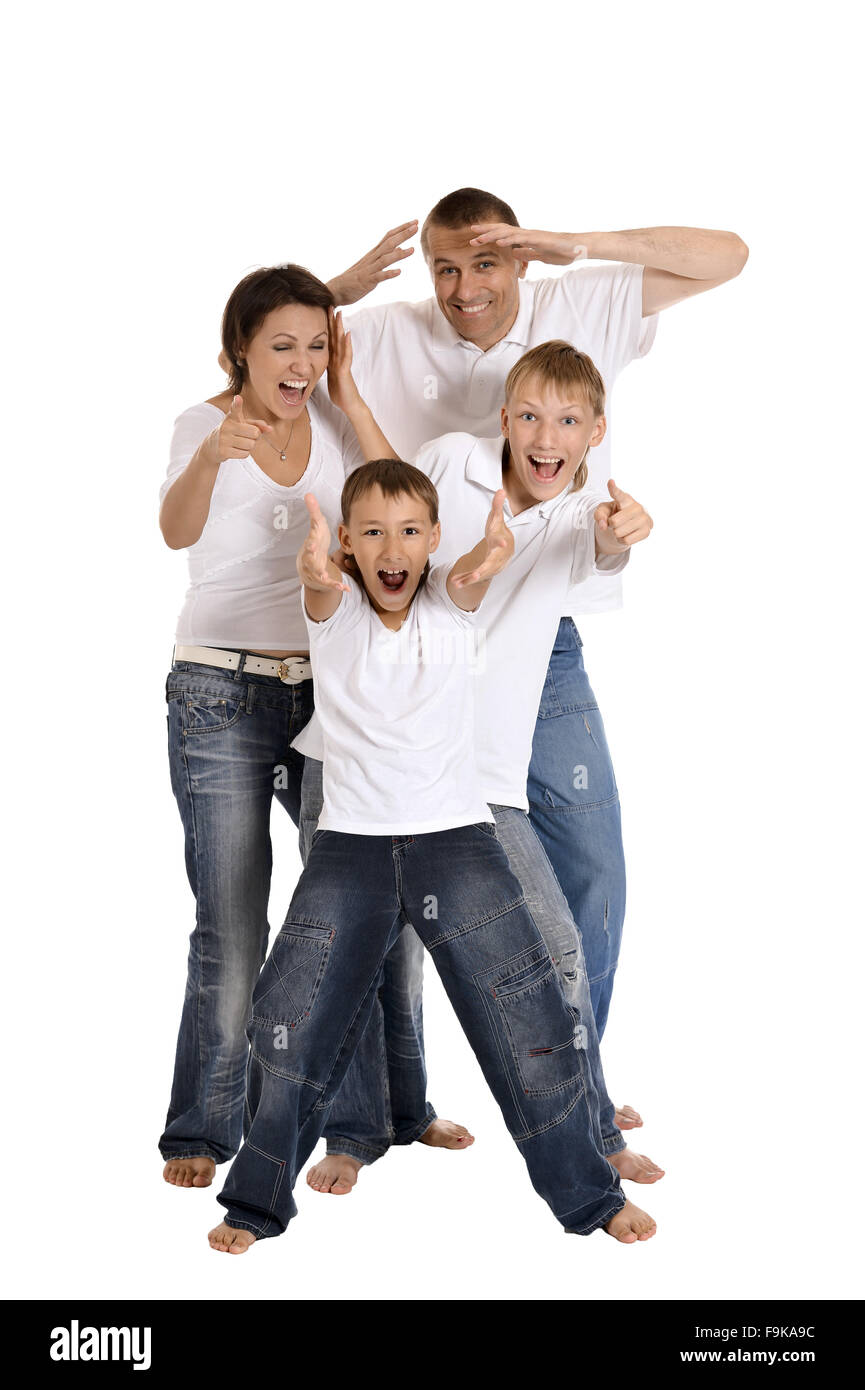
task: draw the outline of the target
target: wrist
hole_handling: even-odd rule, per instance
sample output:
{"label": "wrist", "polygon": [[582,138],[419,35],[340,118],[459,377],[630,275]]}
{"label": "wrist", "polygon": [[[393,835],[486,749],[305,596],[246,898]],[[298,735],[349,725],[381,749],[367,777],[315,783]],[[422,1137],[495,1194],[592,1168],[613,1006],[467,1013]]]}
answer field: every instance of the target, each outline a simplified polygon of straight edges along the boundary
{"label": "wrist", "polygon": [[205,439],[196,454],[196,460],[200,466],[208,471],[216,471],[223,460],[219,448],[219,429],[217,428]]}
{"label": "wrist", "polygon": [[336,308],[352,302],[347,293],[348,288],[344,278],[341,274],[327,283],[327,286],[334,298]]}
{"label": "wrist", "polygon": [[586,259],[603,259],[602,250],[598,248],[602,245],[602,233],[593,232],[582,234],[568,234],[572,247],[574,259],[577,259],[580,248],[584,248]]}

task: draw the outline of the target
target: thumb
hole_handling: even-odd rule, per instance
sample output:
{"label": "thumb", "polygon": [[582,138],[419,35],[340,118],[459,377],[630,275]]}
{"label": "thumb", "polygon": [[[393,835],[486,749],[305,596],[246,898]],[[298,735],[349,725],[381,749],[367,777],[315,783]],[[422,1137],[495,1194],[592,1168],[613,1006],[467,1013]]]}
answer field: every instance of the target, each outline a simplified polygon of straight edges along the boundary
{"label": "thumb", "polygon": [[630,497],[618,487],[611,477],[608,481],[608,489],[613,500],[620,506],[624,506]]}
{"label": "thumb", "polygon": [[314,494],[312,492],[305,494],[304,499],[312,523],[314,524],[322,519],[322,515],[320,507]]}
{"label": "thumb", "polygon": [[613,509],[612,503],[601,503],[595,508],[594,515],[595,522],[603,529],[607,529],[608,525],[608,519]]}
{"label": "thumb", "polygon": [[233,399],[231,409],[229,413],[235,420],[244,420],[243,409],[243,402],[241,394],[236,394]]}
{"label": "thumb", "polygon": [[494,496],[491,507],[490,520],[492,524],[499,525],[504,523],[503,511],[505,496],[504,489],[499,489]]}

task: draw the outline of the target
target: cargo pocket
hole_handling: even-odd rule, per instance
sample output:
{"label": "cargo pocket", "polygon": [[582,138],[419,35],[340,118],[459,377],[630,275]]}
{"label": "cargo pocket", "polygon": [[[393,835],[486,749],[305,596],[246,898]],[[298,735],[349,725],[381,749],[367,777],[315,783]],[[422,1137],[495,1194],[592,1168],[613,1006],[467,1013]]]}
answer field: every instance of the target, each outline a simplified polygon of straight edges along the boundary
{"label": "cargo pocket", "polygon": [[491,987],[524,1093],[531,1096],[551,1094],[575,1085],[580,1077],[579,1041],[577,1037],[578,1019],[565,1000],[555,967],[545,947],[534,947],[515,961],[510,962],[509,973],[497,982],[491,982]]}
{"label": "cargo pocket", "polygon": [[293,1028],[309,1016],[315,1002],[326,966],[334,931],[330,927],[289,922],[278,935],[254,991],[252,1012],[253,1022],[265,1025],[276,1024]]}

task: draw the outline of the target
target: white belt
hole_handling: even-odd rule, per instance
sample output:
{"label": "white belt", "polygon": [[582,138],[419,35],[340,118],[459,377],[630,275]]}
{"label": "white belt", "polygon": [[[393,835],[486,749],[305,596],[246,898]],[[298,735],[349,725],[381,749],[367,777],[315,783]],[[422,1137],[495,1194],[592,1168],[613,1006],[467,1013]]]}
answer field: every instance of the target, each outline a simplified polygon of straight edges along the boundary
{"label": "white belt", "polygon": [[263,657],[248,653],[227,651],[208,647],[176,645],[174,649],[174,660],[219,667],[231,670],[242,670],[246,674],[274,676],[289,684],[296,684],[312,678],[312,669],[308,659],[300,657],[289,657],[284,660]]}

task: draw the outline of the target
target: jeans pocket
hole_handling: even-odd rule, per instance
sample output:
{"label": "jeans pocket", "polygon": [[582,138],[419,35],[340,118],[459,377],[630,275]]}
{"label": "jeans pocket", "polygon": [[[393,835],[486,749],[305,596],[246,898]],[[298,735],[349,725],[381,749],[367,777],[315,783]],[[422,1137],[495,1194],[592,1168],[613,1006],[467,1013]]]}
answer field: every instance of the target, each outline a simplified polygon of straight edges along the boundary
{"label": "jeans pocket", "polygon": [[229,728],[240,720],[246,710],[246,689],[239,692],[235,690],[225,694],[185,690],[181,693],[180,704],[183,731],[188,736],[218,732]]}
{"label": "jeans pocket", "polygon": [[331,927],[288,921],[278,935],[254,990],[252,1005],[253,1023],[265,1025],[277,1024],[293,1028],[309,1016],[314,1005],[325,970],[334,933]]}
{"label": "jeans pocket", "polygon": [[538,945],[509,963],[509,973],[493,985],[493,992],[497,1007],[524,1093],[531,1096],[548,1095],[575,1085],[580,1076],[577,1033],[577,1018],[565,1000],[555,967],[545,947]]}
{"label": "jeans pocket", "polygon": [[497,838],[497,828],[495,823],[479,822],[472,827],[493,838]]}

